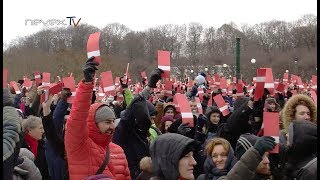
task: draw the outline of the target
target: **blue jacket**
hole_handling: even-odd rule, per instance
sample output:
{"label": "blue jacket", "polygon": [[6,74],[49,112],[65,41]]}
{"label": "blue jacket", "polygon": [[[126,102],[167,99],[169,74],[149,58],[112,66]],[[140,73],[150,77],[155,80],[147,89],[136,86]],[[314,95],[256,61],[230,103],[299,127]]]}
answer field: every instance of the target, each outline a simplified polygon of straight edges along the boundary
{"label": "blue jacket", "polygon": [[45,150],[49,173],[53,180],[65,180],[69,178],[68,173],[68,168],[66,160],[64,159],[65,151],[64,141],[63,137],[63,133],[64,117],[67,112],[68,104],[67,102],[60,100],[57,105],[52,116],[52,112],[50,115],[43,117],[43,123],[47,139],[46,144],[46,148]]}

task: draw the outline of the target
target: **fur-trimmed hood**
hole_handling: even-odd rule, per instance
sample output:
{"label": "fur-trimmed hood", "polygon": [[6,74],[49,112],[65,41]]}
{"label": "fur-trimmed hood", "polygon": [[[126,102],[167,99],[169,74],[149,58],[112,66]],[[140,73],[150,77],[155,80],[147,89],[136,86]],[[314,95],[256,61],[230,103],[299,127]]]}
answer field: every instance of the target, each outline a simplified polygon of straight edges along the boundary
{"label": "fur-trimmed hood", "polygon": [[296,106],[300,104],[299,102],[302,101],[304,101],[307,105],[310,111],[310,115],[311,121],[312,123],[317,124],[317,109],[314,102],[313,101],[309,96],[301,94],[299,94],[290,98],[285,105],[282,111],[282,114],[281,114],[284,130],[287,132],[289,125],[294,120],[295,116],[295,110]]}

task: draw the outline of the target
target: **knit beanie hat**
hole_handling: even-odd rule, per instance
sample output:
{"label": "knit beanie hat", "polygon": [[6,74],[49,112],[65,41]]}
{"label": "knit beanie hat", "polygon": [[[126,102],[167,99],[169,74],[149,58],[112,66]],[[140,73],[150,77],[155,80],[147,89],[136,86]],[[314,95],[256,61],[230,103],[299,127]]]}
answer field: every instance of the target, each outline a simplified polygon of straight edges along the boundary
{"label": "knit beanie hat", "polygon": [[254,146],[255,143],[258,138],[259,137],[252,134],[247,133],[242,135],[241,135],[239,139],[237,141],[235,152],[235,154],[238,160],[240,160],[241,156],[251,147]]}
{"label": "knit beanie hat", "polygon": [[170,115],[166,115],[162,117],[161,120],[161,124],[163,124],[167,121],[169,121],[173,122],[174,120],[172,116]]}
{"label": "knit beanie hat", "polygon": [[116,118],[114,112],[107,106],[105,105],[100,107],[96,110],[95,117],[95,122],[97,123],[107,120],[115,120]]}

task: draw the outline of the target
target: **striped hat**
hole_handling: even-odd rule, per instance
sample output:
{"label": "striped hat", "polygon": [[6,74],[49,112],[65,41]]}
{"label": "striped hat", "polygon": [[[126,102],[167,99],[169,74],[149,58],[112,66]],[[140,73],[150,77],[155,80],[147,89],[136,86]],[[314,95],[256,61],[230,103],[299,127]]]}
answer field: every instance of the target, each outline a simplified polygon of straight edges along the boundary
{"label": "striped hat", "polygon": [[238,160],[239,160],[244,153],[251,147],[255,144],[256,141],[259,137],[249,133],[245,133],[247,134],[242,134],[238,140],[237,141],[235,152],[235,154]]}

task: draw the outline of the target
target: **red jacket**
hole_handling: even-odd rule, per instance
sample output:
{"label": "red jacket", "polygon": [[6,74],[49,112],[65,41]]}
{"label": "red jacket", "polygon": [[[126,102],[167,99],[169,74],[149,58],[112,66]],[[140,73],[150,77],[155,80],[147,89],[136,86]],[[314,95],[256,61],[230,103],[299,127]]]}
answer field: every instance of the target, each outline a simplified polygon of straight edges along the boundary
{"label": "red jacket", "polygon": [[65,146],[67,154],[67,159],[68,163],[70,180],[81,180],[90,175],[94,175],[102,164],[106,154],[106,149],[109,144],[110,151],[110,158],[108,164],[103,172],[103,174],[122,180],[131,179],[127,161],[123,149],[118,145],[111,143],[112,137],[111,135],[101,134],[96,126],[94,119],[95,113],[98,108],[105,104],[99,103],[91,104],[91,100],[93,89],[93,84],[85,84],[81,81],[78,87],[69,117],[66,124],[65,139]]}

